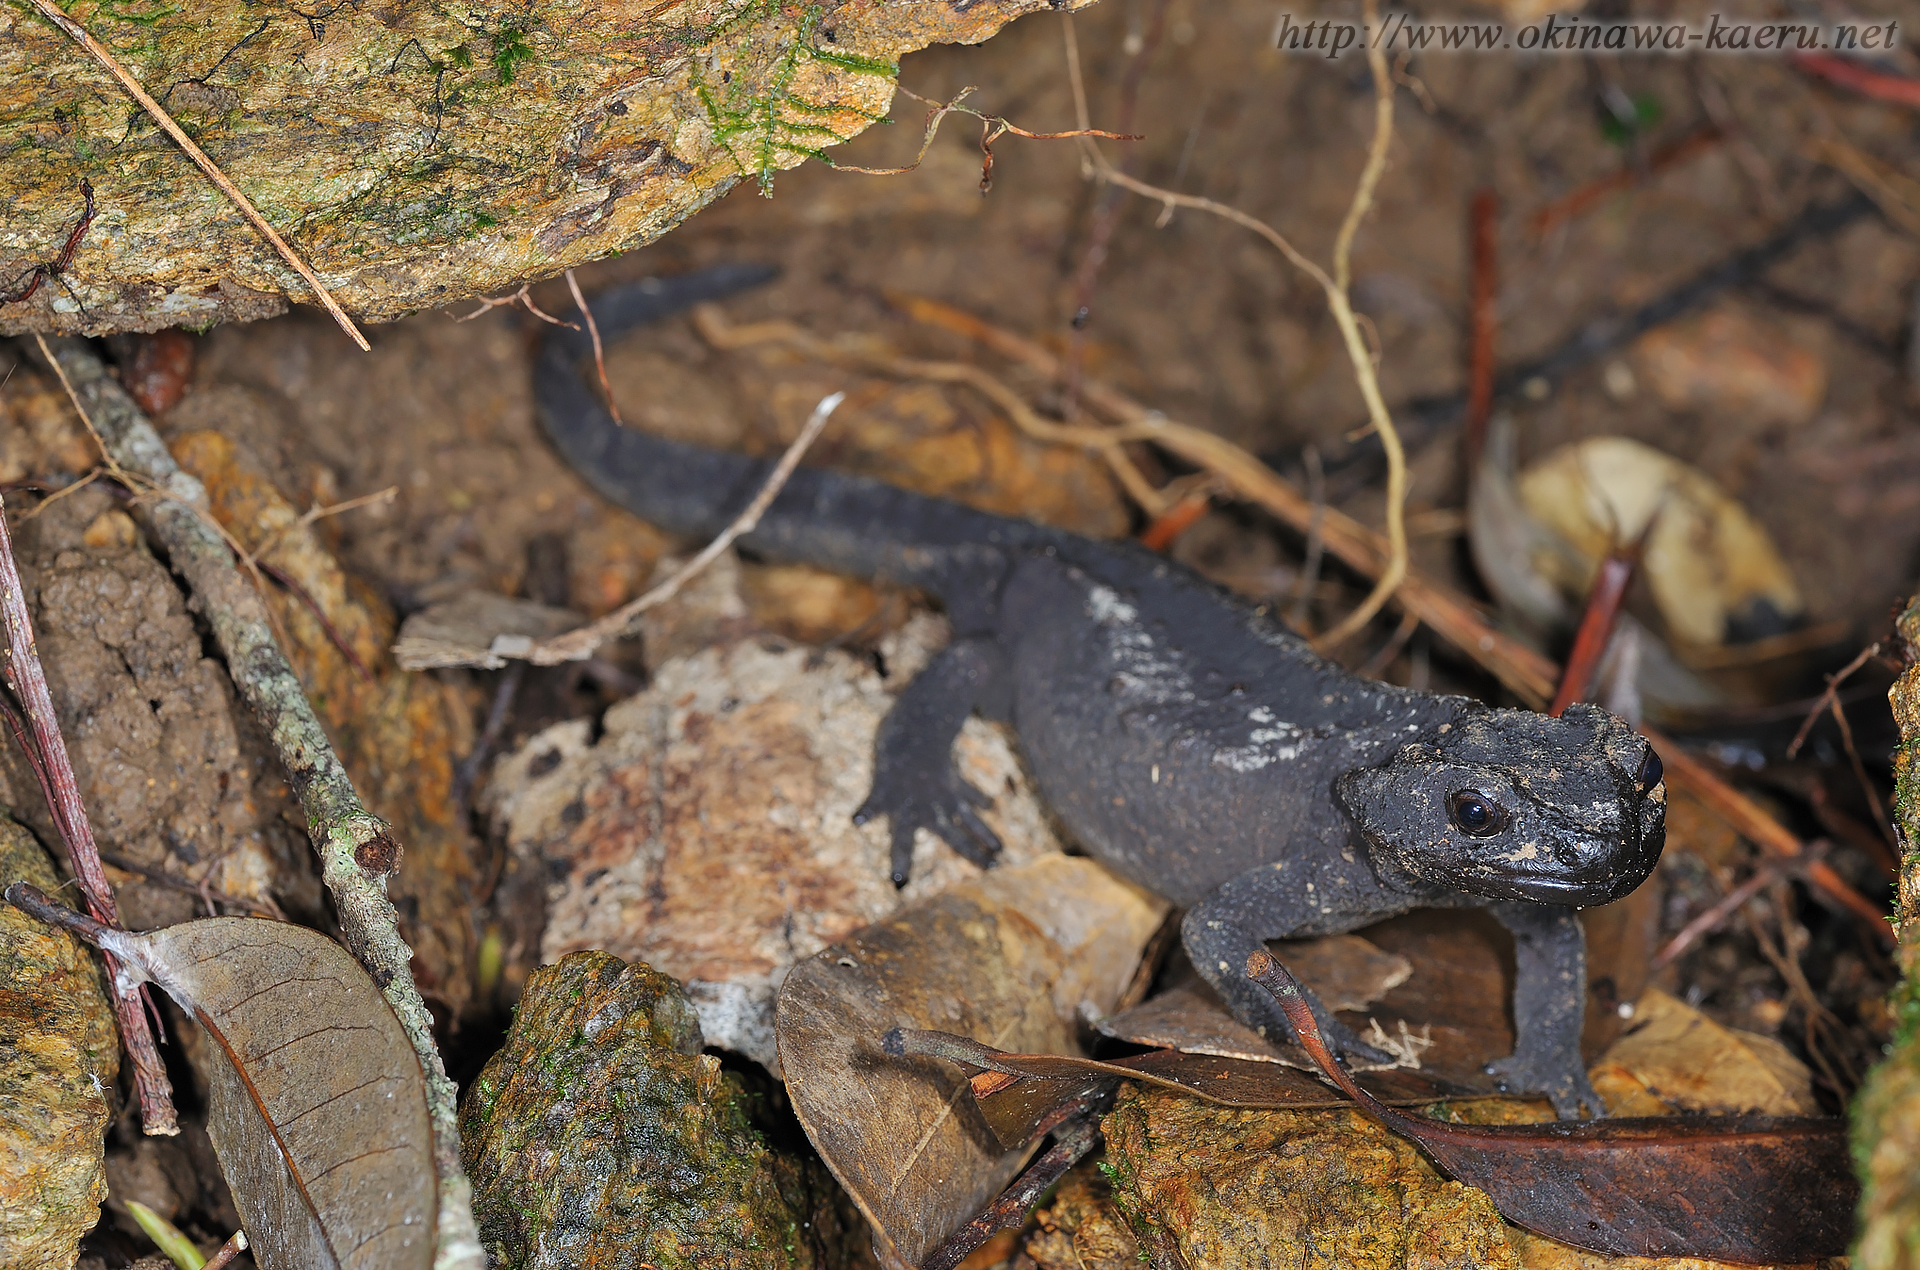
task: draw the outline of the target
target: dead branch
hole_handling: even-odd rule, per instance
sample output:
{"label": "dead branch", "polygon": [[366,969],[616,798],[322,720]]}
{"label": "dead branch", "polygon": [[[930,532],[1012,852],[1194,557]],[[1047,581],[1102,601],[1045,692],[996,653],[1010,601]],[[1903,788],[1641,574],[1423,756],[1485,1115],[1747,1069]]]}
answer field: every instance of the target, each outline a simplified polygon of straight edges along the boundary
{"label": "dead branch", "polygon": [[434,1136],[439,1205],[435,1270],[481,1270],[485,1260],[473,1222],[469,1184],[459,1157],[456,1093],[432,1039],[432,1021],[409,969],[410,951],[399,935],[396,913],[386,893],[385,876],[397,866],[400,852],[383,821],[366,811],[274,635],[263,597],[239,570],[228,542],[208,524],[205,487],[178,467],[156,430],[85,341],[60,338],[50,348],[103,440],[105,450],[120,467],[168,495],[140,505],[144,518],[199,603],[237,687],[270,736],[308,821],[309,833],[322,862],[322,877],[335,903],[345,944],[373,977],[403,1025],[424,1069]]}
{"label": "dead branch", "polygon": [[[1374,361],[1350,301],[1351,245],[1383,175],[1393,130],[1393,80],[1383,52],[1368,38],[1367,57],[1375,88],[1375,129],[1357,189],[1335,239],[1331,274],[1311,260],[1268,223],[1232,207],[1201,196],[1184,195],[1142,182],[1113,166],[1090,136],[1079,140],[1090,177],[1160,201],[1164,208],[1189,207],[1208,212],[1258,234],[1321,287],[1329,310],[1343,338],[1374,431],[1380,438],[1388,463],[1386,511],[1388,554],[1373,591],[1346,617],[1314,641],[1322,652],[1339,645],[1370,621],[1407,577],[1408,559],[1404,507],[1408,481],[1404,449],[1380,389]],[[1063,14],[1071,83],[1081,126],[1084,131],[1088,115],[1071,14]],[[1371,34],[1378,22],[1377,0],[1363,0],[1364,27]]]}
{"label": "dead branch", "polygon": [[500,656],[521,656],[539,666],[589,659],[601,644],[621,635],[640,614],[671,599],[687,583],[743,535],[752,531],[846,395],[843,391],[822,398],[795,441],[787,449],[751,503],[718,536],[674,574],[624,606],[586,626],[537,642],[528,641],[523,651],[501,647],[506,637],[495,640],[491,651]]}

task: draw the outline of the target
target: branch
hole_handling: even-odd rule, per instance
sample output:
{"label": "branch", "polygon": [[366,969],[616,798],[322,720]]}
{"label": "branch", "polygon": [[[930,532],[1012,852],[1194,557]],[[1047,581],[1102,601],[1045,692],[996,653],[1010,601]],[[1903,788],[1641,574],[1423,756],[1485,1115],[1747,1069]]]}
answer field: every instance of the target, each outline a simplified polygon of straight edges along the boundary
{"label": "branch", "polygon": [[401,938],[384,879],[398,864],[400,852],[385,823],[365,810],[280,646],[275,641],[264,600],[239,569],[227,543],[204,519],[207,500],[202,484],[180,469],[153,426],[84,341],[50,340],[52,350],[114,462],[158,487],[168,496],[142,505],[142,514],[201,607],[236,685],[270,737],[307,818],[308,831],[322,862],[322,876],[336,907],[344,943],[374,978],[402,1024],[425,1070],[439,1193],[435,1270],[479,1270],[485,1263],[471,1214],[470,1186],[460,1162],[456,1094],[432,1037],[432,1021],[409,970],[410,951]]}
{"label": "branch", "polygon": [[[1404,449],[1380,389],[1374,362],[1348,294],[1352,242],[1373,201],[1373,196],[1385,167],[1393,129],[1393,82],[1383,54],[1369,37],[1367,55],[1375,90],[1375,129],[1358,185],[1335,241],[1331,274],[1307,257],[1271,225],[1238,209],[1201,196],[1185,195],[1140,181],[1114,167],[1090,136],[1080,138],[1090,177],[1162,202],[1163,208],[1188,207],[1208,212],[1258,234],[1322,288],[1330,312],[1342,336],[1374,432],[1379,435],[1388,463],[1386,510],[1387,557],[1371,593],[1340,622],[1313,642],[1323,653],[1345,641],[1375,616],[1407,577],[1408,557],[1404,507],[1408,481]],[[1070,14],[1065,16],[1070,79],[1082,130],[1088,116]],[[1378,21],[1377,0],[1362,0],[1365,25],[1370,34]]]}

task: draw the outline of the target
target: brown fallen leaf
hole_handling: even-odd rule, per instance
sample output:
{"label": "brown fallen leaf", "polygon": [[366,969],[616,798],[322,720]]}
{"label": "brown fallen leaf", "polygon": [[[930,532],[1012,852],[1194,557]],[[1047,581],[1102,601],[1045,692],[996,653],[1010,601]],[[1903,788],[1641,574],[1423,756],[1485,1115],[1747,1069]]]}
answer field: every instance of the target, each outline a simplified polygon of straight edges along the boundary
{"label": "brown fallen leaf", "polygon": [[1859,1189],[1851,1168],[1844,1120],[1834,1118],[1745,1116],[1652,1117],[1501,1126],[1453,1125],[1394,1110],[1368,1095],[1333,1059],[1294,979],[1266,953],[1249,957],[1246,973],[1275,995],[1303,1043],[1329,1078],[1384,1125],[1416,1142],[1453,1177],[1485,1191],[1507,1221],[1576,1246],[1610,1253],[1643,1256],[1697,1256],[1749,1264],[1797,1262],[1841,1254],[1848,1250]]}
{"label": "brown fallen leaf", "polygon": [[432,1141],[421,1066],[393,1011],[365,971],[334,940],[301,926],[252,918],[213,918],[139,934],[109,929],[53,903],[33,886],[16,882],[5,890],[6,900],[39,919],[67,928],[119,958],[129,972],[159,985],[207,1031],[212,1070],[207,1126],[257,1260],[264,1270],[422,1270],[432,1262],[436,1209]]}
{"label": "brown fallen leaf", "polygon": [[1016,868],[995,870],[859,932],[794,967],[781,990],[776,1023],[777,1048],[794,1110],[813,1143],[873,1226],[877,1254],[890,1267],[914,1265],[994,1198],[1019,1171],[1028,1151],[1004,1146],[974,1108],[964,1073],[932,1058],[902,1061],[882,1053],[880,1038],[894,1028],[942,1028],[1000,1046],[1042,1053],[1075,1053],[1082,1018],[1110,1010],[1129,981],[1141,948],[1160,923],[1165,906],[1110,876],[1090,860],[1055,855]]}

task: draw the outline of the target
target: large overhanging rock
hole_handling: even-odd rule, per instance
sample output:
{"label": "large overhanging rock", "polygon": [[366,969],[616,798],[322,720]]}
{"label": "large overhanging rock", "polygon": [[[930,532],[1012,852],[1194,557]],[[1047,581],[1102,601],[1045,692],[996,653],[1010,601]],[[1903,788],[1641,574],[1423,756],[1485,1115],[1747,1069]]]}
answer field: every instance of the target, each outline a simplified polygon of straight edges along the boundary
{"label": "large overhanging rock", "polygon": [[[650,242],[745,178],[760,181],[860,132],[889,108],[900,54],[939,42],[979,43],[1020,14],[1082,0],[827,0],[806,4],[766,0],[471,0],[316,0],[256,6],[231,0],[79,0],[67,12],[109,47],[297,248],[348,311],[374,322],[492,292]],[[96,334],[271,316],[313,292],[96,62],[27,5],[5,5],[0,18],[0,296],[7,300],[60,258],[92,195],[94,214],[68,263],[27,298],[0,306],[0,331]]]}

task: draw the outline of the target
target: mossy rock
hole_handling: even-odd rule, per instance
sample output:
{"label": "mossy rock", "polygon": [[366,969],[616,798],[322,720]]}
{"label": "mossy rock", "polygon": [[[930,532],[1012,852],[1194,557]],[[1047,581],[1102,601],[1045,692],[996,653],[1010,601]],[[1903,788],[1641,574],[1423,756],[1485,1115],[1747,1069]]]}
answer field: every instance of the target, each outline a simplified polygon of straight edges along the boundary
{"label": "mossy rock", "polygon": [[828,1264],[827,1236],[837,1233],[830,1184],[818,1164],[797,1162],[773,1151],[749,1121],[749,1100],[713,1057],[702,1054],[699,1023],[676,980],[601,952],[579,952],[531,976],[507,1040],[467,1093],[461,1115],[463,1158],[474,1185],[476,1218],[493,1267],[509,1270],[696,1270],[798,1270]]}
{"label": "mossy rock", "polygon": [[[375,5],[318,0],[310,6],[184,5],[168,0],[76,0],[66,12],[113,52],[304,257],[349,312],[375,322],[501,290],[649,243],[745,178],[760,183],[858,133],[887,113],[901,54],[930,44],[981,42],[1020,13],[1085,4],[1084,0],[618,0],[606,5],[577,0],[393,0]],[[66,36],[26,5],[0,6],[0,184],[11,204],[0,224],[0,300],[27,289],[35,267],[57,262],[92,193],[93,216],[68,266],[26,298],[0,306],[0,333],[101,334],[270,316],[313,293],[111,77]]]}
{"label": "mossy rock", "polygon": [[[94,955],[74,936],[48,927],[8,905],[0,904],[0,1265],[12,1270],[65,1270],[75,1264],[79,1239],[98,1222],[100,1202],[105,1198],[104,1139],[111,1115],[108,1096],[119,1068],[119,1040],[112,1011]],[[0,812],[0,886],[23,880],[52,893],[60,882],[44,851],[29,831]]]}
{"label": "mossy rock", "polygon": [[1351,1270],[1520,1270],[1503,1221],[1484,1192],[1441,1177],[1414,1146],[1352,1108],[1240,1112],[1172,1093],[1126,1085],[1103,1123],[1112,1196],[1156,1264],[1246,1268],[1338,1267]]}

